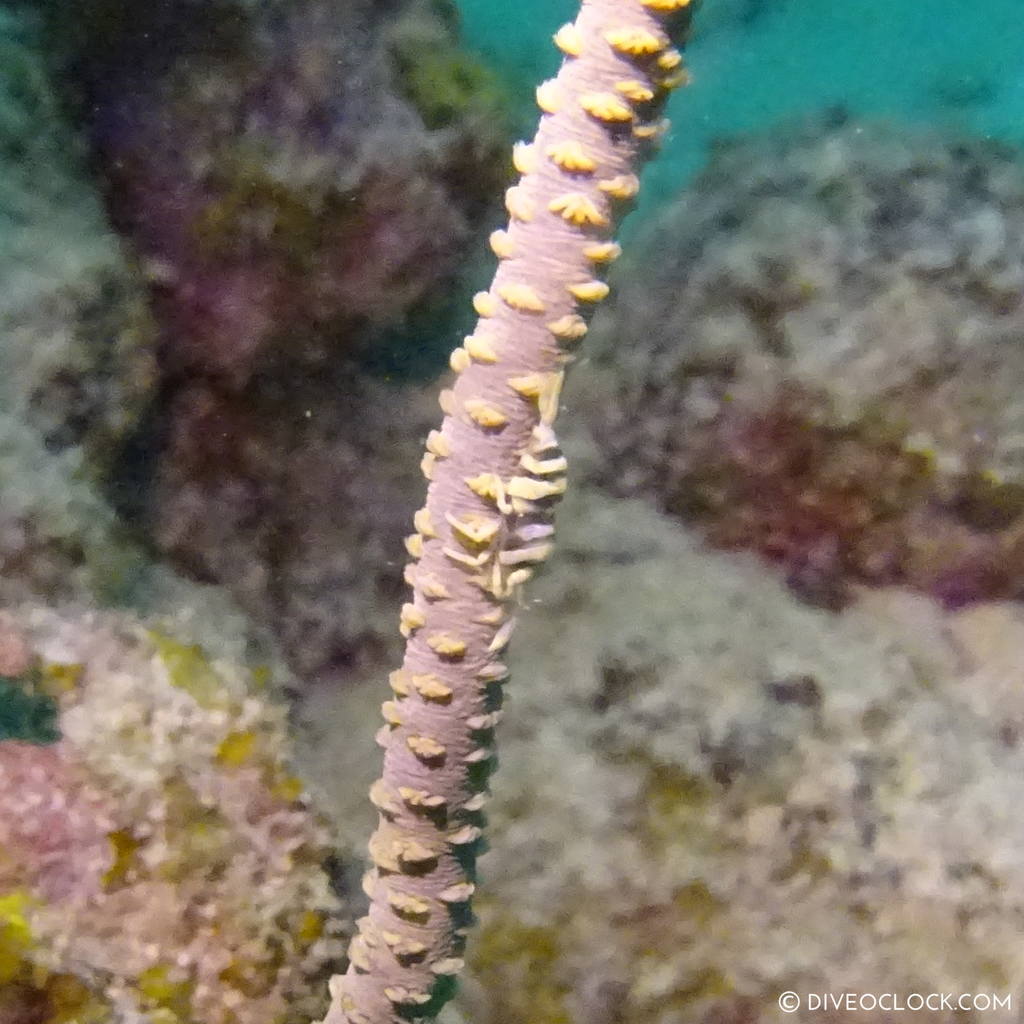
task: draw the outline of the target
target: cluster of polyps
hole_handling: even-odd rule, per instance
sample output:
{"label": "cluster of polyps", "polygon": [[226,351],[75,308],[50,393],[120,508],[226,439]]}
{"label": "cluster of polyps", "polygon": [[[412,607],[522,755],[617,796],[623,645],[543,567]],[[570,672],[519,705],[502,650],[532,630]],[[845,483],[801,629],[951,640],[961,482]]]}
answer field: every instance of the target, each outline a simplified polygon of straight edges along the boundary
{"label": "cluster of polyps", "polygon": [[428,436],[422,468],[429,483],[426,505],[415,514],[406,577],[414,593],[402,609],[400,628],[408,643],[404,663],[390,678],[395,697],[385,703],[379,741],[385,750],[383,775],[370,790],[381,819],[369,845],[372,867],[363,881],[371,907],[351,945],[349,972],[332,980],[333,1005],[326,1024],[386,1024],[434,1014],[452,991],[451,978],[462,966],[477,849],[506,667],[500,659],[512,633],[518,591],[552,550],[554,505],[566,487],[566,463],[553,428],[566,369],[588,326],[580,311],[604,299],[609,289],[599,275],[620,251],[609,235],[622,207],[636,195],[638,162],[665,128],[659,112],[667,92],[686,79],[670,36],[682,31],[689,0],[584,0],[580,16],[554,36],[566,58],[557,77],[537,88],[542,118],[534,142],[515,146],[513,161],[522,178],[505,195],[510,224],[489,239],[500,262],[491,289],[474,296],[478,326],[450,356],[455,385],[441,394],[444,425]]}

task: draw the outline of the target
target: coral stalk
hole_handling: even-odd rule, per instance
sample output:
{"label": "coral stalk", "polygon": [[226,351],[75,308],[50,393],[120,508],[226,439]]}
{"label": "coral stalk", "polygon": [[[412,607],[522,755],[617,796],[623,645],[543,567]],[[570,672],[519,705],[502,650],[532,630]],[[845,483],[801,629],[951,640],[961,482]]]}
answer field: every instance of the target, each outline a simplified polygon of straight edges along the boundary
{"label": "coral stalk", "polygon": [[611,229],[638,189],[637,168],[665,127],[659,113],[667,92],[684,80],[681,57],[673,45],[688,25],[691,0],[584,0],[578,18],[554,36],[565,57],[557,77],[539,86],[536,97],[543,114],[534,142],[516,146],[513,159],[522,179],[505,193],[510,226],[490,236],[499,264],[491,289],[475,296],[478,325],[450,357],[457,380],[440,398],[445,417],[441,429],[430,433],[422,466],[430,485],[407,546],[412,559],[405,572],[414,596],[402,609],[401,629],[408,642],[403,666],[390,676],[394,697],[382,706],[385,722],[378,738],[385,751],[383,774],[370,791],[381,818],[369,845],[372,867],[363,880],[371,906],[350,946],[348,972],[331,980],[332,1005],[324,1024],[385,1024],[434,1015],[450,996],[463,955],[493,749],[492,738],[508,673],[501,657],[511,634],[520,589],[552,549],[554,504],[565,489],[566,464],[553,429],[565,371],[587,329],[585,313],[608,294],[600,273],[619,253]]}

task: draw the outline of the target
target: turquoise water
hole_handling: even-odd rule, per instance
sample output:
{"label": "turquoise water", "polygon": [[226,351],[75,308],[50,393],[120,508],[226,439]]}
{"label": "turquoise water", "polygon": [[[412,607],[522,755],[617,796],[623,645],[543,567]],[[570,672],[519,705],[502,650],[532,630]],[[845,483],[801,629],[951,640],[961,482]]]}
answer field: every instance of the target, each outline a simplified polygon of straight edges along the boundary
{"label": "turquoise water", "polygon": [[[759,0],[705,0],[687,56],[694,78],[692,86],[675,95],[669,109],[673,127],[660,159],[647,170],[640,214],[679,190],[703,164],[710,141],[839,104],[855,114],[942,124],[1012,139],[1024,138],[1024,56],[1020,44],[1023,4],[1018,0],[980,0],[972,5],[944,0],[858,0],[840,5],[814,0],[769,3]],[[554,30],[571,17],[576,5],[570,0],[521,0],[510,18],[507,5],[490,0],[459,0],[464,22],[464,39],[529,98],[532,83],[554,72],[559,61],[549,39]]]}

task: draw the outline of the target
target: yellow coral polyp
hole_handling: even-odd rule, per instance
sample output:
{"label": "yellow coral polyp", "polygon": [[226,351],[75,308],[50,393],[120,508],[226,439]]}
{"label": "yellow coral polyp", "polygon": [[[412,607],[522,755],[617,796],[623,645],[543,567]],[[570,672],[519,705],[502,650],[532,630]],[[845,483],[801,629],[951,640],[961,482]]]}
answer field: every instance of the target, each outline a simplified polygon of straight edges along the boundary
{"label": "yellow coral polyp", "polygon": [[570,23],[562,26],[553,37],[554,44],[566,55],[572,57],[580,57],[584,45],[582,35],[575,25]]}
{"label": "yellow coral polyp", "polygon": [[464,348],[472,360],[481,363],[492,364],[498,362],[498,356],[491,341],[487,338],[476,334],[471,334],[464,339]]}
{"label": "yellow coral polyp", "polygon": [[644,103],[649,102],[654,99],[654,93],[652,89],[642,82],[635,80],[626,80],[615,83],[615,89],[625,97],[630,100],[637,103]]}
{"label": "yellow coral polyp", "polygon": [[662,120],[654,123],[636,125],[633,129],[633,134],[638,140],[655,142],[661,138],[667,131],[667,123]]}
{"label": "yellow coral polyp", "polygon": [[682,55],[678,50],[671,48],[662,53],[657,59],[656,64],[659,69],[666,72],[676,70],[682,63]]}
{"label": "yellow coral polyp", "polygon": [[634,113],[631,107],[622,99],[614,93],[586,93],[579,97],[579,104],[585,112],[596,119],[608,123],[627,123],[633,121]]}
{"label": "yellow coral polyp", "polygon": [[610,30],[605,33],[605,39],[613,49],[623,54],[634,57],[641,57],[652,56],[661,52],[668,46],[668,41],[665,37],[651,32],[643,28],[625,27]]}
{"label": "yellow coral polyp", "polygon": [[548,80],[536,88],[536,101],[538,106],[544,113],[551,114],[557,113],[561,107],[561,88],[555,80]]}
{"label": "yellow coral polyp", "polygon": [[460,346],[454,349],[451,354],[449,361],[450,368],[457,373],[461,373],[468,369],[471,364],[471,359],[467,351]]}
{"label": "yellow coral polyp", "polygon": [[492,232],[489,237],[489,242],[492,250],[497,257],[501,259],[508,259],[513,257],[515,253],[515,247],[507,231],[499,229]]}
{"label": "yellow coral polyp", "polygon": [[516,171],[524,175],[532,173],[537,168],[537,157],[532,145],[520,141],[513,146],[513,165]]}
{"label": "yellow coral polyp", "polygon": [[467,646],[465,642],[447,633],[437,633],[427,638],[427,643],[430,648],[441,657],[453,659],[460,659],[466,655]]}
{"label": "yellow coral polyp", "polygon": [[583,247],[583,254],[590,260],[596,263],[609,263],[618,258],[621,254],[621,248],[617,243],[609,241],[589,244]]}
{"label": "yellow coral polyp", "polygon": [[570,193],[553,198],[549,204],[549,211],[558,214],[567,222],[580,227],[585,226],[606,227],[610,221],[589,196],[583,193]]}
{"label": "yellow coral polyp", "polygon": [[470,399],[465,404],[466,411],[476,424],[486,429],[500,429],[508,423],[508,418],[502,410],[487,402],[479,399]]}
{"label": "yellow coral polyp", "polygon": [[635,197],[639,190],[639,181],[636,175],[630,174],[624,174],[598,182],[598,188],[613,199],[621,201],[626,201]]}
{"label": "yellow coral polyp", "polygon": [[546,151],[546,156],[565,172],[589,174],[594,172],[598,165],[596,160],[587,152],[578,140],[566,140],[552,144]]}
{"label": "yellow coral polyp", "polygon": [[688,71],[684,69],[677,73],[665,76],[659,82],[660,87],[667,91],[671,91],[677,88],[690,84],[691,77]]}
{"label": "yellow coral polyp", "polygon": [[475,294],[472,301],[473,307],[476,313],[481,317],[491,317],[496,313],[498,308],[496,299],[487,291],[482,291]]}
{"label": "yellow coral polyp", "polygon": [[546,309],[545,304],[530,285],[519,282],[510,282],[500,285],[497,289],[499,296],[506,305],[517,312],[532,313],[543,313]]}
{"label": "yellow coral polyp", "polygon": [[[588,330],[586,322],[577,314],[569,314],[547,324],[548,330],[561,341],[567,343],[577,342],[585,336]],[[594,257],[588,255],[586,248],[583,253],[593,260]]]}
{"label": "yellow coral polyp", "polygon": [[609,294],[609,286],[605,283],[597,280],[593,280],[567,286],[568,290],[578,301],[592,303],[600,302]]}

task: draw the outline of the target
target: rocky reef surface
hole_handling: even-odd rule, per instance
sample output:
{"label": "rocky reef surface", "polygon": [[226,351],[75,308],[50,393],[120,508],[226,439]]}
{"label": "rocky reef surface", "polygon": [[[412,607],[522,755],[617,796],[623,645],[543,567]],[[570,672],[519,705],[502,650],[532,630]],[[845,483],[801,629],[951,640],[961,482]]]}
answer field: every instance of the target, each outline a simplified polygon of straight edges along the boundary
{"label": "rocky reef surface", "polygon": [[[487,1024],[717,1024],[778,1019],[780,991],[1022,992],[1024,968],[1016,942],[1024,900],[1019,813],[1024,711],[1019,384],[1024,191],[1018,154],[994,143],[855,124],[838,117],[730,145],[624,265],[615,301],[565,392],[567,444],[579,489],[560,516],[558,554],[533,591],[518,630],[469,975],[451,1018]],[[301,765],[345,839],[333,867],[342,884],[359,875],[382,681],[398,643],[402,537],[419,496],[418,447],[437,410],[421,387],[369,376],[363,343],[439,285],[482,212],[447,201],[467,184],[453,168],[492,166],[465,127],[478,73],[452,54],[443,7],[349,5],[346,38],[322,32],[327,4],[89,5],[90,17],[54,27],[101,61],[76,73],[104,115],[92,125],[110,210],[140,256],[141,276],[108,231],[81,159],[50,190],[46,173],[79,143],[28,129],[60,122],[29,21],[6,22],[0,78],[11,81],[9,152],[38,144],[38,175],[15,178],[0,242],[17,277],[0,389],[0,653],[0,845],[18,854],[0,861],[0,1007],[14,1021],[277,1021],[287,998],[309,1018],[319,1012],[319,975],[336,953],[333,897],[320,864],[325,838],[284,763],[282,712],[252,685],[257,632],[214,589],[190,586],[152,564],[158,548],[195,578],[229,586],[257,620],[272,623],[308,689],[297,705]],[[394,127],[430,234],[374,175]],[[167,627],[94,610],[112,602],[171,613]],[[194,15],[194,34],[152,34],[172,12]],[[122,442],[143,436],[134,466]]]}
{"label": "rocky reef surface", "polygon": [[0,615],[0,1018],[7,1022],[57,1021],[246,1024],[306,1023],[324,1009],[326,977],[341,955],[340,903],[323,868],[330,837],[305,800],[302,783],[288,770],[284,710],[261,695],[260,677],[120,614],[65,614],[26,606]]}
{"label": "rocky reef surface", "polygon": [[[1024,904],[1023,836],[1018,813],[1024,764],[1024,609],[1012,602],[985,602],[955,612],[905,588],[860,589],[841,613],[809,607],[763,570],[754,555],[711,552],[692,532],[638,500],[614,499],[589,489],[567,500],[560,516],[558,553],[532,591],[515,637],[486,854],[481,862],[478,929],[469,945],[469,975],[451,1020],[490,1024],[682,1024],[686,1022],[821,1020],[811,1009],[786,1016],[776,1006],[780,992],[977,992],[1017,996],[1024,984],[1024,961],[1015,938]],[[379,677],[360,686],[314,693],[306,710],[315,742],[303,748],[307,771],[331,800],[353,853],[359,849],[367,817],[356,780],[374,778],[372,727],[382,695]],[[939,1021],[982,1020],[982,1015],[937,1014]],[[856,1011],[829,1020],[860,1019]]]}
{"label": "rocky reef surface", "polygon": [[[417,498],[416,445],[432,424],[436,407],[413,386],[368,375],[366,366],[442,365],[425,325],[447,315],[471,241],[482,249],[482,229],[510,171],[504,97],[484,67],[458,48],[454,9],[442,2],[342,3],[331,0],[257,4],[227,0],[213,4],[90,4],[84,17],[53,16],[88,112],[86,120],[112,218],[139,253],[160,327],[158,393],[135,459],[140,485],[121,502],[163,555],[190,577],[225,586],[256,620],[275,629],[291,665],[301,675],[340,674],[355,661],[396,647],[373,611],[399,595],[401,538]],[[388,337],[405,337],[403,359],[390,358]]]}
{"label": "rocky reef surface", "polygon": [[[1024,904],[1024,863],[1017,814],[1022,773],[1024,617],[1016,558],[1020,484],[1021,164],[1017,152],[992,143],[857,124],[835,116],[726,147],[700,182],[624,261],[617,298],[592,328],[593,346],[574,370],[564,396],[566,445],[577,488],[560,512],[555,557],[530,592],[515,636],[477,911],[481,925],[469,948],[470,973],[448,1021],[484,1024],[669,1024],[823,1019],[807,1002],[808,993],[972,993],[1016,1000],[1024,987],[1024,967],[1015,938]],[[306,696],[304,762],[356,854],[368,821],[360,789],[375,776],[372,734],[383,672],[352,675],[345,692],[317,687]],[[803,1008],[783,1015],[777,997],[787,990],[803,995]],[[982,1019],[975,1011],[936,1013],[941,1021]],[[860,1010],[827,1012],[828,1021],[864,1019]],[[366,723],[339,740],[332,722]]]}
{"label": "rocky reef surface", "polygon": [[986,598],[1018,598],[1024,591],[1024,349],[1024,173],[1019,152],[1003,144],[902,127],[850,122],[839,115],[725,145],[702,175],[634,246],[611,308],[592,331],[591,359],[574,394],[594,439],[593,477],[619,496],[645,496],[722,548],[756,550],[781,566],[796,590],[825,607],[843,604],[850,581],[907,585],[955,606]]}
{"label": "rocky reef surface", "polygon": [[121,592],[140,558],[127,552],[103,491],[116,462],[116,453],[137,426],[155,386],[155,326],[146,308],[145,290],[122,243],[106,223],[102,204],[87,174],[87,152],[80,135],[71,128],[48,76],[39,23],[5,8],[0,13],[0,272],[5,285],[0,317],[0,592],[7,598],[47,594],[60,598]]}
{"label": "rocky reef surface", "polygon": [[156,539],[177,565],[194,578],[226,586],[252,617],[274,632],[299,680],[328,679],[342,686],[351,667],[398,657],[401,642],[393,618],[404,594],[402,541],[421,496],[422,478],[418,470],[423,439],[438,417],[437,400],[419,387],[386,383],[361,374],[356,366],[347,363],[330,375],[289,392],[286,385],[258,397],[218,398],[200,388],[190,393],[187,414],[175,418],[169,452],[153,491]]}
{"label": "rocky reef surface", "polygon": [[457,48],[453,10],[441,2],[339,3],[335,0],[257,3],[240,0],[118,4],[95,0],[71,11],[55,3],[48,23],[67,54],[64,62],[105,186],[112,219],[140,253],[162,329],[161,369],[171,379],[186,375],[237,392],[260,374],[279,374],[297,366],[317,367],[366,339],[367,331],[397,324],[413,306],[450,282],[470,233],[508,173],[501,94],[483,69]]}
{"label": "rocky reef surface", "polygon": [[110,227],[90,171],[87,147],[52,85],[42,24],[19,7],[0,11],[0,270],[6,283],[0,309],[0,791],[0,1019],[6,1024],[169,1024],[200,1019],[224,1024],[306,1022],[323,1010],[326,977],[340,955],[341,904],[328,874],[329,836],[288,765],[284,708],[271,692],[288,680],[273,643],[220,591],[185,580],[159,564],[140,529],[118,517],[113,501],[135,482],[125,475],[124,452],[141,429],[159,389],[158,326],[132,252]]}
{"label": "rocky reef surface", "polygon": [[[11,7],[4,22],[8,216],[0,236],[0,253],[14,283],[2,315],[14,341],[4,348],[0,389],[0,540],[6,597],[134,603],[152,598],[154,558],[166,557],[184,576],[227,587],[258,623],[274,627],[294,670],[341,677],[347,665],[397,648],[385,613],[401,591],[400,541],[417,498],[416,449],[437,408],[415,385],[386,379],[388,366],[438,363],[424,327],[450,309],[470,240],[478,235],[510,169],[504,96],[484,67],[458,48],[454,10],[443,2],[255,4],[239,2],[113,5],[98,1],[74,8],[39,2],[37,19]],[[395,337],[405,334],[408,358],[394,359]]]}
{"label": "rocky reef surface", "polygon": [[34,19],[0,7],[0,112],[0,275],[5,283],[0,313],[0,414],[29,424],[52,454],[80,446],[97,476],[137,422],[154,383],[154,323],[146,307],[146,295],[127,249],[109,226],[99,197],[88,176],[88,151],[81,136],[70,125],[49,76],[40,26]]}

